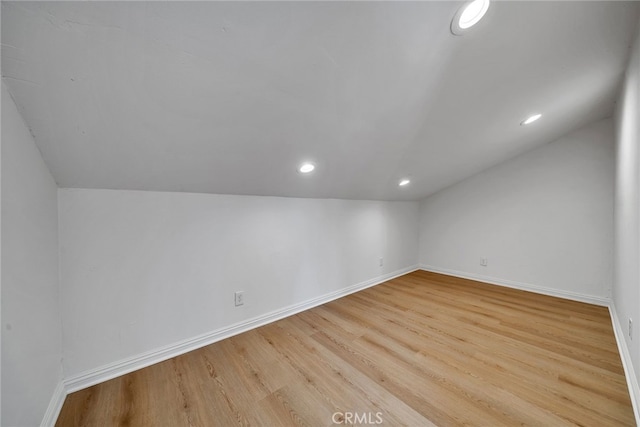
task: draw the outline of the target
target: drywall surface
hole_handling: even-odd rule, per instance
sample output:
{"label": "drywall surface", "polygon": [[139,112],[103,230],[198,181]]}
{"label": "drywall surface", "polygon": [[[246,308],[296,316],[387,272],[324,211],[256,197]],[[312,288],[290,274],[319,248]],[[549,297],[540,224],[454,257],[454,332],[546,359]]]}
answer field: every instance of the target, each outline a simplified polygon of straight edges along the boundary
{"label": "drywall surface", "polygon": [[[593,121],[609,116],[616,98],[640,4],[633,1],[499,1],[467,37],[452,37],[448,24],[462,2],[452,1],[67,1],[43,2],[3,1],[3,71],[57,181],[64,187],[356,199],[416,200]],[[522,132],[518,124],[533,108],[544,108],[545,124],[533,132]],[[305,181],[296,178],[295,165],[305,160],[317,162],[316,179]],[[412,185],[398,192],[397,183],[405,173],[412,174]]]}
{"label": "drywall surface", "polygon": [[34,142],[3,82],[1,95],[2,101],[2,180],[2,250],[2,290],[2,422],[2,426],[31,426],[40,425],[55,389],[62,379],[61,360],[61,326],[58,277],[58,226],[57,187]]}
{"label": "drywall surface", "polygon": [[[61,278],[63,298],[63,339],[65,374],[69,377],[121,360],[249,319],[417,264],[418,203],[358,201],[107,190],[59,189]],[[245,304],[239,307],[234,306],[234,291],[244,291]]]}
{"label": "drywall surface", "polygon": [[[606,119],[569,134],[555,141],[485,171],[425,199],[421,204],[420,221],[420,263],[438,269],[532,289],[542,290],[568,297],[592,297],[606,301],[612,279],[612,263],[614,148],[612,119]],[[481,258],[487,258],[487,266],[481,266]]]}
{"label": "drywall surface", "polygon": [[[640,142],[640,36],[636,41],[630,60],[616,114],[616,169],[615,192],[615,227],[613,300],[620,323],[624,330],[624,338],[632,360],[635,364],[634,369],[636,376],[640,373],[640,368],[637,364],[640,359],[640,335],[637,331],[640,324],[640,251],[639,247],[640,229],[640,178],[639,174],[640,170],[639,146]],[[627,328],[629,317],[635,321],[635,335],[630,339]]]}

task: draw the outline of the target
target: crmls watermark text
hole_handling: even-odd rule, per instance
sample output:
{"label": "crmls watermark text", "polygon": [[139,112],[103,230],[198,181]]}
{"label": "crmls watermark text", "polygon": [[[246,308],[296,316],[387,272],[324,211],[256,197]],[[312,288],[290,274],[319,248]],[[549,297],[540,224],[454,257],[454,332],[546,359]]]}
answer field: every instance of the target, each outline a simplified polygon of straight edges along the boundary
{"label": "crmls watermark text", "polygon": [[355,424],[364,425],[378,425],[383,423],[382,412],[364,412],[360,413],[356,412],[335,412],[332,416],[332,421],[334,424],[355,425]]}

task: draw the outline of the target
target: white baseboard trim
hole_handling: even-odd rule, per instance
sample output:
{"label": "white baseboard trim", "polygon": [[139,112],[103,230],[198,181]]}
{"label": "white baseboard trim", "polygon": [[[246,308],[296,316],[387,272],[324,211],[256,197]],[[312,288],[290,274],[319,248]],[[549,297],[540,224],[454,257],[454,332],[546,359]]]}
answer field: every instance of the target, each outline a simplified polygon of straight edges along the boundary
{"label": "white baseboard trim", "polygon": [[268,313],[201,335],[148,352],[144,353],[93,369],[68,378],[63,383],[68,394],[134,371],[169,359],[241,333],[273,322],[303,311],[326,303],[358,291],[374,286],[408,273],[418,270],[418,265],[410,266],[321,296]]}
{"label": "white baseboard trim", "polygon": [[64,385],[64,381],[60,381],[57,385],[54,391],[48,407],[41,423],[41,427],[54,427],[66,397],[67,393]]}
{"label": "white baseboard trim", "polygon": [[626,343],[625,334],[619,319],[613,302],[611,302],[609,306],[609,310],[616,340],[619,352],[622,362],[631,400],[633,406],[636,424],[640,426],[640,389],[634,369],[630,352]]}
{"label": "white baseboard trim", "polygon": [[557,289],[543,287],[536,285],[510,280],[502,279],[470,273],[462,272],[433,266],[425,264],[421,264],[419,269],[431,272],[467,279],[483,282],[495,285],[517,289],[536,293],[551,296],[607,307],[610,305],[610,300],[607,298],[588,295]]}

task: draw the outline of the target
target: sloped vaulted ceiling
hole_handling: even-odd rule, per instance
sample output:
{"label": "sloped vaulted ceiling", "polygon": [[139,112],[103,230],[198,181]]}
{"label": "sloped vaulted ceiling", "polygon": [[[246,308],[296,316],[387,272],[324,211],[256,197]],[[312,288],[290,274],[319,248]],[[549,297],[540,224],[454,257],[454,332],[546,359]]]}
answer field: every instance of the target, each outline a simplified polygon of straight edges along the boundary
{"label": "sloped vaulted ceiling", "polygon": [[[516,154],[551,141],[574,128],[611,115],[638,18],[638,2],[493,2],[484,20],[463,36],[453,36],[448,28],[459,2],[2,2],[2,75],[59,186],[289,196],[397,200],[419,199]],[[318,167],[311,176],[300,176],[295,169],[302,160],[312,160]],[[528,128],[519,124],[531,112],[543,112],[543,119]],[[398,189],[398,179],[410,175],[411,185]]]}

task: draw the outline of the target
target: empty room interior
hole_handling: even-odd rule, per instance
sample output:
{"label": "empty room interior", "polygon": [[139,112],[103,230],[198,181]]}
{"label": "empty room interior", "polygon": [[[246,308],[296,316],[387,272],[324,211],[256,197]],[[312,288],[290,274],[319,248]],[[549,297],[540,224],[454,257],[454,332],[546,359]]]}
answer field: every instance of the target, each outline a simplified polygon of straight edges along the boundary
{"label": "empty room interior", "polygon": [[1,2],[1,369],[1,426],[333,426],[337,425],[438,426],[636,426],[640,418],[640,2],[630,1],[474,1],[102,2]]}

